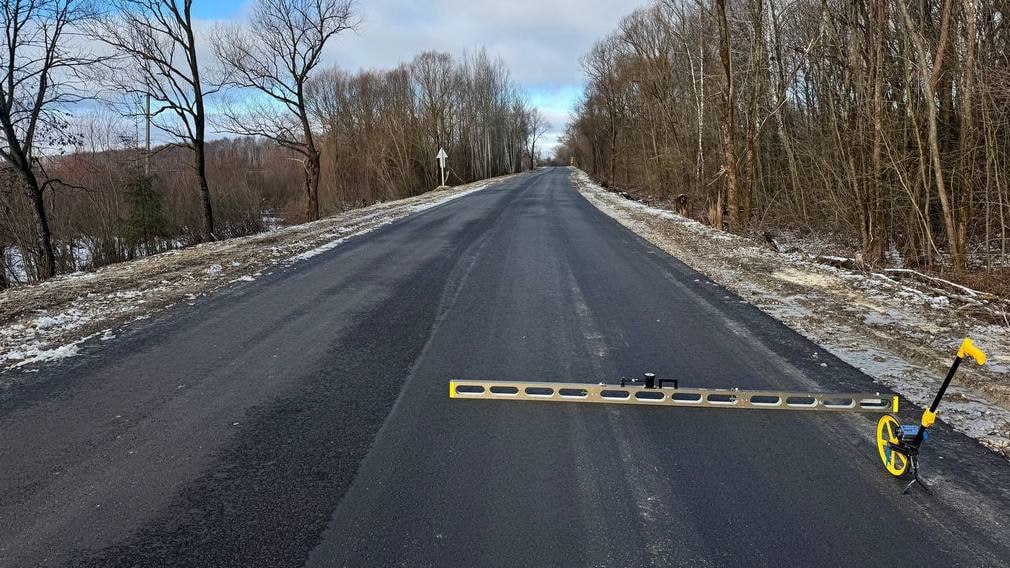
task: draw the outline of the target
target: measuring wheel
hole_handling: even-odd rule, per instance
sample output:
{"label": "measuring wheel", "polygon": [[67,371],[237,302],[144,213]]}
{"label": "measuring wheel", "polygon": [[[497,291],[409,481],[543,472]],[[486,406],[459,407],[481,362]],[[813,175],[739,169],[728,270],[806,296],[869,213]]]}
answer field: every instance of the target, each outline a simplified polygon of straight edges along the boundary
{"label": "measuring wheel", "polygon": [[907,456],[893,449],[891,444],[898,445],[900,441],[899,435],[901,431],[900,423],[891,415],[884,415],[878,421],[876,438],[879,454],[888,472],[894,476],[899,477],[905,473],[908,466],[908,460]]}

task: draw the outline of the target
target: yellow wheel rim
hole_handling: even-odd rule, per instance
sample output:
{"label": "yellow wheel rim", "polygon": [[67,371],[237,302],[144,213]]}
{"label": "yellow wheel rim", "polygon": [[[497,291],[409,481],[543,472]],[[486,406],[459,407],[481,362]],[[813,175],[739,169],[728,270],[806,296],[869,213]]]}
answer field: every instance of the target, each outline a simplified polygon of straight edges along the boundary
{"label": "yellow wheel rim", "polygon": [[900,429],[900,425],[896,419],[890,415],[884,415],[879,420],[877,426],[877,443],[879,454],[884,465],[888,472],[894,476],[898,477],[904,474],[908,465],[906,456],[893,450],[890,445],[892,443],[898,443],[898,438],[897,433]]}

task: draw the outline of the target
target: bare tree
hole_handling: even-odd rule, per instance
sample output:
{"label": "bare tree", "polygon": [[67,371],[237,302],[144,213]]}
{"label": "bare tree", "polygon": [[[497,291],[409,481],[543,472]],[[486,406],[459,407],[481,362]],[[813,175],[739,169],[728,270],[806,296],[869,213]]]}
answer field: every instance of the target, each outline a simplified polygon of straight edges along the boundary
{"label": "bare tree", "polygon": [[116,51],[116,58],[110,61],[108,80],[119,90],[128,94],[150,96],[154,104],[152,115],[155,127],[174,137],[181,146],[192,149],[204,224],[204,239],[215,240],[215,222],[207,174],[206,145],[207,116],[204,99],[217,89],[206,87],[202,78],[191,11],[193,0],[110,0],[110,10],[88,24],[87,28],[93,38],[110,46]]}
{"label": "bare tree", "polygon": [[253,8],[248,27],[221,28],[215,36],[215,53],[226,68],[226,84],[251,91],[251,97],[262,99],[259,105],[245,104],[225,111],[224,128],[232,133],[266,137],[302,155],[305,174],[306,218],[311,221],[319,218],[320,151],[316,144],[306,98],[306,87],[328,41],[339,33],[355,26],[351,0],[258,0]]}
{"label": "bare tree", "polygon": [[937,99],[937,92],[944,69],[944,58],[950,36],[952,1],[948,0],[943,3],[939,35],[936,48],[931,62],[920,27],[916,25],[904,4],[899,4],[904,22],[918,63],[922,90],[927,102],[927,128],[930,163],[933,168],[936,190],[940,200],[944,225],[955,270],[964,270],[966,262],[965,257],[965,244],[962,238],[963,232],[959,227],[953,197],[949,194],[944,174],[942,155],[942,142],[939,130],[939,111],[932,101]]}
{"label": "bare tree", "polygon": [[612,184],[616,179],[617,146],[623,120],[623,106],[621,98],[623,81],[619,74],[620,41],[617,37],[611,36],[599,41],[582,60],[583,70],[592,82],[587,97],[601,101],[609,130],[609,179]]}
{"label": "bare tree", "polygon": [[[351,74],[332,69],[323,69],[305,86],[313,122],[319,125],[323,159],[322,194],[333,190],[342,208],[429,190],[436,173],[433,157],[441,146],[449,153],[448,175],[462,183],[517,171],[529,147],[527,138],[530,107],[522,91],[507,77],[507,69],[481,52],[460,61],[445,53],[425,52],[408,64],[389,71],[370,71]],[[343,149],[356,148],[353,154]]]}
{"label": "bare tree", "polygon": [[[709,201],[708,221],[717,226],[725,213],[731,230],[770,229],[827,232],[843,238],[867,264],[900,263],[922,269],[950,268],[969,283],[973,267],[1005,272],[1010,266],[1010,142],[1009,66],[1004,55],[1010,46],[1002,4],[969,0],[924,0],[917,2],[797,0],[659,0],[623,19],[614,33],[600,40],[583,61],[588,84],[558,154],[572,156],[592,174],[631,191],[668,201],[688,187],[688,197]],[[693,97],[693,109],[683,102]]]}
{"label": "bare tree", "polygon": [[[714,7],[719,30],[719,53],[724,72],[725,82],[721,97],[722,105],[722,117],[721,128],[724,158],[723,171],[725,178],[725,207],[728,213],[730,230],[737,230],[746,223],[740,216],[740,202],[738,172],[738,166],[736,156],[736,121],[735,116],[736,104],[734,75],[731,52],[731,37],[725,0],[715,0]],[[713,221],[721,228],[722,218],[722,209],[721,204]]]}
{"label": "bare tree", "polygon": [[551,127],[550,123],[538,108],[528,110],[527,128],[528,128],[527,140],[530,159],[530,169],[536,169],[536,146],[539,140],[548,132]]}
{"label": "bare tree", "polygon": [[[253,35],[253,28],[239,31],[259,49],[257,61],[271,61],[279,82],[241,83],[239,73],[209,83],[201,74],[189,1],[106,0],[101,14],[85,13],[83,0],[1,0],[8,44],[0,59],[5,75],[0,83],[1,164],[0,169],[0,287],[23,285],[60,271],[87,270],[197,242],[259,232],[266,222],[301,222],[306,182],[319,187],[315,207],[349,208],[429,191],[434,154],[441,143],[452,157],[449,174],[461,184],[520,170],[528,150],[535,156],[541,141],[529,138],[530,104],[504,63],[480,50],[462,58],[428,53],[395,68],[347,74],[336,70],[312,72],[319,60],[320,42],[293,43],[292,60],[282,59],[270,34]],[[257,110],[252,114],[232,114],[229,119],[262,118],[263,136],[204,141],[208,118],[203,99],[230,84],[240,108]],[[135,106],[151,95],[155,126],[176,138],[148,153],[141,145],[143,129]],[[77,36],[101,41],[101,58],[70,57]],[[323,5],[287,4],[274,5],[274,15],[300,13],[306,23],[316,20],[308,13]],[[73,106],[93,84],[108,87],[97,108]],[[306,153],[297,150],[316,150],[318,180],[306,180]],[[286,88],[292,106],[269,94]],[[200,200],[195,193],[172,190],[200,185]],[[88,191],[45,191],[58,185]],[[147,161],[159,176],[143,175]],[[216,188],[211,216],[209,187]],[[250,65],[246,79],[258,76]],[[299,108],[303,99],[310,115]]]}
{"label": "bare tree", "polygon": [[74,26],[90,15],[89,4],[78,0],[0,0],[0,22],[5,30],[0,63],[3,69],[0,79],[0,127],[4,131],[0,143],[0,155],[13,171],[16,180],[31,203],[35,219],[35,232],[41,258],[38,269],[40,278],[48,278],[56,273],[56,260],[44,198],[45,190],[63,182],[46,175],[41,155],[47,150],[60,151],[68,144],[66,106],[81,101],[86,84],[81,76],[82,68],[92,63],[93,59],[75,52],[73,45]]}

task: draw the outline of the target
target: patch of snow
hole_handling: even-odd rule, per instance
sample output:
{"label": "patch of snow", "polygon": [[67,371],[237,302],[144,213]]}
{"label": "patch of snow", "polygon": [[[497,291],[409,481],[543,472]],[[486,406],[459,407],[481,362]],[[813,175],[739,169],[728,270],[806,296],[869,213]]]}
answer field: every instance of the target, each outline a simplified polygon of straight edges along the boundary
{"label": "patch of snow", "polygon": [[294,256],[289,259],[290,261],[295,262],[309,259],[331,250],[339,246],[345,242],[346,238],[339,238]]}
{"label": "patch of snow", "polygon": [[[629,208],[639,210],[648,214],[663,218],[677,223],[690,231],[710,237],[719,240],[734,240],[734,236],[706,225],[697,221],[682,216],[668,210],[652,206],[633,200],[624,200],[623,205]],[[607,192],[603,188],[599,188],[600,191]]]}
{"label": "patch of snow", "polygon": [[43,315],[29,321],[30,325],[29,333],[37,334],[51,330],[59,329],[65,331],[81,327],[86,324],[91,320],[91,316],[75,308],[71,308],[63,312]]}
{"label": "patch of snow", "polygon": [[[392,216],[387,213],[384,218],[374,224],[369,225],[362,229],[356,229],[345,227],[341,227],[337,229],[337,233],[327,233],[322,235],[322,238],[335,238],[332,240],[324,243],[314,248],[288,258],[286,262],[290,264],[309,259],[334,249],[343,244],[347,239],[367,234],[393,222],[401,217],[398,216]],[[379,214],[373,214],[362,217],[362,219],[374,220],[382,216]]]}
{"label": "patch of snow", "polygon": [[937,296],[933,297],[929,297],[927,301],[933,308],[944,308],[950,306],[950,299],[945,296]]}
{"label": "patch of snow", "polygon": [[26,351],[18,351],[7,354],[7,360],[19,362],[13,367],[17,368],[37,363],[45,363],[57,361],[76,356],[80,353],[78,344],[74,343],[50,349],[30,349]]}
{"label": "patch of snow", "polygon": [[269,210],[262,215],[261,220],[265,232],[273,232],[281,229],[285,227],[283,219]]}
{"label": "patch of snow", "polygon": [[416,205],[412,208],[414,212],[420,212],[440,206],[446,203],[466,196],[486,188],[489,184],[479,184],[473,188],[455,193],[429,202]]}
{"label": "patch of snow", "polygon": [[60,324],[62,318],[58,318],[46,316],[44,316],[35,320],[35,327],[39,329],[44,329],[55,326]]}
{"label": "patch of snow", "polygon": [[790,268],[786,268],[772,273],[771,276],[784,281],[805,286],[812,286],[820,288],[828,288],[837,285],[837,281],[829,276],[824,274],[813,273],[806,271],[802,271]]}
{"label": "patch of snow", "polygon": [[901,322],[899,318],[892,314],[873,311],[868,311],[863,316],[863,320],[865,324],[872,326],[879,326],[881,327]]}
{"label": "patch of snow", "polygon": [[19,283],[26,282],[28,277],[26,264],[19,248],[11,246],[2,251],[6,257],[6,266],[8,281],[15,283]]}

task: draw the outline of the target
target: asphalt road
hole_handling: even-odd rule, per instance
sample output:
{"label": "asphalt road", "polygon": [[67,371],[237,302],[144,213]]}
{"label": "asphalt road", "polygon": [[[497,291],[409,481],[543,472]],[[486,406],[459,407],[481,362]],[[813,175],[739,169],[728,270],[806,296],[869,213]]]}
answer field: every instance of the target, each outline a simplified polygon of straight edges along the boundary
{"label": "asphalt road", "polygon": [[926,447],[922,463],[936,493],[901,495],[901,482],[882,474],[872,441],[875,416],[449,400],[446,387],[450,377],[599,383],[651,371],[690,386],[842,391],[880,390],[871,380],[613,222],[577,195],[564,168],[522,176],[399,221],[312,259],[127,327],[115,340],[86,344],[82,355],[28,374],[1,376],[0,409],[0,566],[501,566],[766,565],[996,566],[1010,564],[1010,468],[1005,460],[942,425]]}

